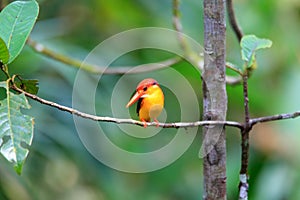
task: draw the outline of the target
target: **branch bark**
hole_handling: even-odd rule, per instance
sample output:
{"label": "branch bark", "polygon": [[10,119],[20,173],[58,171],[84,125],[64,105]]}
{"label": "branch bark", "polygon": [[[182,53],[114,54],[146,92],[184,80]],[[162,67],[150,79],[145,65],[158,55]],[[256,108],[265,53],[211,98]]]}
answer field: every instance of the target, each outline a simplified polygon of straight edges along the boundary
{"label": "branch bark", "polygon": [[[59,104],[42,98],[27,92],[19,88],[15,85],[14,84],[10,87],[14,90],[20,93],[22,93],[26,96],[42,104],[50,106],[77,116],[88,119],[96,121],[106,122],[110,122],[120,124],[130,124],[137,125],[143,127],[145,122],[143,122],[131,119],[124,119],[109,117],[99,116],[93,115],[79,111],[70,107],[64,106]],[[243,128],[243,124],[239,123],[240,122],[228,121],[198,121],[194,122],[179,122],[165,123],[147,122],[147,126],[153,126],[165,128],[182,128],[193,127],[209,125],[223,125],[235,127],[241,129]]]}
{"label": "branch bark", "polygon": [[250,119],[250,121],[251,127],[252,127],[257,124],[260,123],[275,121],[280,120],[296,118],[300,116],[300,111],[297,111],[293,113],[287,113],[275,115],[262,117]]}
{"label": "branch bark", "polygon": [[[115,118],[109,117],[105,117],[88,114],[77,110],[70,107],[64,106],[54,102],[44,99],[33,94],[27,92],[17,87],[12,81],[11,89],[15,90],[17,92],[22,93],[33,100],[45,105],[47,105],[69,113],[84,118],[96,121],[109,122],[121,124],[122,123],[129,124],[133,124],[141,126],[144,126],[144,122],[136,121],[138,120],[126,119]],[[245,125],[242,123],[234,121],[216,121],[206,120],[208,121],[185,122],[160,123],[158,125],[163,128],[183,128],[200,126],[217,125],[222,125],[234,127],[238,128],[243,131]],[[297,111],[293,113],[287,113],[279,114],[271,116],[267,116],[256,118],[249,119],[250,129],[257,124],[262,123],[280,120],[289,119],[300,117],[300,111]],[[146,124],[149,126],[157,126],[157,122],[150,122]]]}
{"label": "branch bark", "polygon": [[239,199],[244,200],[248,199],[248,190],[249,186],[248,181],[248,170],[249,150],[249,134],[252,127],[250,121],[249,105],[248,90],[248,74],[246,71],[243,77],[243,88],[244,102],[244,106],[245,118],[244,127],[241,131],[241,152],[242,150],[241,157],[241,166],[240,173],[239,194]]}
{"label": "branch bark", "polygon": [[[226,29],[225,14],[225,2],[221,0],[204,0],[204,47],[205,51],[204,68],[202,75],[203,85],[203,90],[204,120],[226,120],[227,102],[225,66],[225,33]],[[215,125],[217,126],[203,127],[203,138],[204,151],[202,152],[204,157],[204,191],[205,189],[204,198],[206,200],[219,199],[226,199],[226,151],[225,128],[223,125]]]}
{"label": "branch bark", "polygon": [[[248,71],[246,71],[242,76],[243,89],[244,103],[244,113],[245,111],[244,127],[241,131],[241,166],[240,171],[239,194],[239,199],[242,200],[247,200],[248,198],[248,191],[249,187],[248,180],[249,176],[248,178],[249,144],[249,134],[253,126],[254,125],[259,122],[251,121],[250,116],[249,108],[248,87]],[[232,0],[226,0],[226,2],[228,14],[230,24],[239,42],[240,42],[243,36],[243,33],[238,24],[236,18],[233,6]]]}
{"label": "branch bark", "polygon": [[[108,117],[97,116],[85,113],[77,110],[70,107],[64,106],[59,104],[42,98],[27,92],[17,87],[14,84],[10,87],[14,90],[20,93],[24,93],[24,95],[42,104],[50,106],[77,116],[96,121],[119,123],[133,124],[141,126],[144,126],[144,122],[142,122],[130,119],[124,119]],[[212,125],[222,125],[234,127],[238,128],[242,130],[244,129],[244,124],[234,121],[214,121],[208,120],[210,121],[183,122],[163,123],[159,123],[159,127],[166,128],[181,128],[201,126]],[[267,122],[286,119],[296,118],[300,116],[300,111],[292,113],[287,113],[270,116],[261,117],[257,118],[250,119],[249,123],[251,128],[257,124]],[[150,122],[146,124],[149,126],[157,126],[157,122]]]}

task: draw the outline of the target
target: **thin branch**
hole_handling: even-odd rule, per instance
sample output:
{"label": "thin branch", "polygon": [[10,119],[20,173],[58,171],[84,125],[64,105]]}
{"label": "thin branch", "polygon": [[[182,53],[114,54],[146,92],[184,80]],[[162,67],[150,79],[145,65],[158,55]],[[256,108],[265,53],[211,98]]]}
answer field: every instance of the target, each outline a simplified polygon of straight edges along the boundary
{"label": "thin branch", "polygon": [[[18,92],[22,93],[26,96],[42,104],[44,104],[72,114],[83,118],[90,119],[96,121],[107,122],[111,122],[119,124],[133,124],[144,127],[144,122],[139,121],[131,119],[123,119],[108,117],[97,116],[81,112],[75,109],[52,102],[39,97],[35,95],[29,93],[19,88],[14,85],[11,85],[12,89]],[[161,123],[157,124],[156,122],[147,122],[147,126],[157,126],[164,128],[181,128],[194,127],[210,125],[223,125],[235,127],[240,129],[244,127],[241,123],[232,121],[197,121],[195,122],[183,122],[165,123]]]}
{"label": "thin branch", "polygon": [[242,83],[242,77],[240,76],[241,77],[233,76],[226,75],[225,79],[226,77],[226,84],[233,86],[238,85]]}
{"label": "thin branch", "polygon": [[243,87],[244,103],[245,119],[245,129],[248,129],[250,126],[249,122],[250,122],[249,104],[248,89],[248,75],[246,71],[246,74],[243,75]]}
{"label": "thin branch", "polygon": [[[157,70],[163,69],[169,67],[182,61],[183,59],[179,57],[176,57],[155,63],[144,64],[133,67],[134,66],[126,66],[109,68],[105,68],[100,66],[84,63],[82,61],[63,55],[51,50],[43,45],[31,39],[27,39],[27,45],[31,47],[35,51],[40,54],[42,54],[48,57],[63,63],[79,69],[79,68],[88,72],[98,74],[133,74],[144,73]],[[230,85],[236,85],[241,83],[241,77],[230,76],[226,76],[226,83]],[[203,68],[203,66],[200,67]]]}
{"label": "thin branch", "polygon": [[247,70],[243,76],[243,86],[244,104],[245,116],[244,129],[241,130],[241,152],[242,150],[241,157],[241,164],[240,175],[241,179],[240,177],[239,191],[239,199],[248,199],[248,186],[249,188],[248,179],[248,175],[249,145],[249,133],[251,129],[249,108],[248,87],[248,75]]}
{"label": "thin branch", "polygon": [[296,118],[300,116],[300,111],[297,111],[293,113],[277,114],[279,115],[268,116],[256,118],[251,119],[250,121],[250,125],[251,127],[259,123],[269,122],[274,121],[288,119]]}
{"label": "thin branch", "polygon": [[[96,116],[81,112],[75,109],[55,103],[56,102],[49,101],[37,96],[27,92],[19,88],[12,84],[12,89],[20,93],[24,93],[24,95],[38,102],[58,109],[78,116],[96,121],[111,122],[117,123],[134,124],[141,126],[144,126],[144,122],[139,121],[130,119],[122,119],[107,117]],[[224,125],[238,128],[242,130],[244,129],[244,124],[238,122],[232,121],[198,121],[194,122],[186,122],[164,123],[159,123],[159,127],[168,128],[180,128],[191,127],[211,125]],[[296,113],[278,114],[278,115],[262,117],[250,119],[250,127],[252,128],[255,124],[273,121],[286,119],[295,118],[300,116],[300,111],[294,112]],[[149,126],[155,126],[158,124],[154,122],[150,122],[146,124]]]}
{"label": "thin branch", "polygon": [[239,42],[240,42],[243,36],[242,30],[240,28],[238,24],[236,19],[234,10],[232,0],[226,0],[227,9],[228,13],[229,21],[232,28],[237,37]]}
{"label": "thin branch", "polygon": [[87,63],[85,63],[80,60],[75,59],[56,52],[49,49],[43,45],[31,39],[27,39],[27,45],[28,45],[34,50],[38,53],[42,54],[48,57],[63,63],[79,69],[79,68],[88,72],[96,74],[129,74],[144,73],[157,70],[166,68],[171,66],[182,61],[182,58],[178,57],[176,57],[159,62],[146,64],[135,66],[136,67],[134,70],[132,66],[127,66],[108,68],[95,65]]}
{"label": "thin branch", "polygon": [[173,5],[173,25],[175,30],[177,31],[178,35],[178,39],[182,49],[187,56],[189,54],[189,50],[188,45],[185,39],[182,34],[183,33],[182,29],[182,25],[180,19],[180,15],[179,2],[180,4],[179,0],[174,0],[172,1]]}
{"label": "thin branch", "polygon": [[248,129],[241,129],[242,133],[242,165],[240,173],[239,195],[239,199],[248,199],[248,190],[249,186],[248,181],[248,167],[249,147],[249,132],[255,124],[262,123],[274,121],[287,119],[291,119],[296,118],[300,116],[300,111],[297,111],[292,113],[287,113],[275,115],[256,118],[255,118],[249,120]]}
{"label": "thin branch", "polygon": [[[245,118],[244,127],[241,131],[241,150],[242,148],[241,159],[240,179],[239,188],[239,199],[243,199],[244,200],[248,199],[248,190],[249,186],[248,181],[248,171],[249,149],[249,133],[253,125],[250,122],[249,104],[248,91],[248,71],[246,71],[242,76],[243,90],[244,98],[244,102]],[[232,0],[226,0],[226,3],[229,20],[231,26],[239,42],[240,42],[243,36],[243,34],[238,24],[236,19],[234,10]]]}

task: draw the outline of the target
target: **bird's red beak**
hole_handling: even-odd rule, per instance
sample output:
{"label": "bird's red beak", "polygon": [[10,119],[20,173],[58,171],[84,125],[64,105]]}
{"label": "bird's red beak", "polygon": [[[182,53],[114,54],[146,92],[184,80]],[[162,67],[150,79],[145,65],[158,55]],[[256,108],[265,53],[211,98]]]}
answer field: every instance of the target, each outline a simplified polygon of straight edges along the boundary
{"label": "bird's red beak", "polygon": [[132,105],[140,98],[143,96],[143,92],[140,92],[138,90],[130,100],[126,106],[126,108],[127,108]]}

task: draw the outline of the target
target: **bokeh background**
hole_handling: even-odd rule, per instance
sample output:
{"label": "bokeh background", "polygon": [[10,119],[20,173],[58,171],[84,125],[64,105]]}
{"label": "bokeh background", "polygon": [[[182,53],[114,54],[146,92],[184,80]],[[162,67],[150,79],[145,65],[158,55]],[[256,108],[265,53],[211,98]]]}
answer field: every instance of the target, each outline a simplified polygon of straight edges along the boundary
{"label": "bokeh background", "polygon": [[[133,174],[116,171],[104,165],[90,155],[81,142],[75,128],[72,115],[30,100],[33,109],[22,111],[36,118],[33,142],[21,176],[16,175],[11,165],[0,155],[0,199],[85,199],[90,200],[103,199],[108,200],[131,199],[160,200],[201,199],[203,194],[202,160],[198,158],[201,141],[201,128],[191,146],[182,157],[168,167],[154,172],[142,174]],[[238,20],[245,34],[252,34],[273,40],[273,48],[258,53],[258,68],[249,81],[249,92],[251,116],[256,117],[300,110],[300,66],[300,2],[296,0],[269,0],[265,1],[255,0],[235,0],[234,4]],[[53,50],[78,59],[84,59],[94,47],[107,38],[122,31],[139,27],[159,27],[172,28],[172,7],[171,0],[112,0],[108,1],[98,0],[39,0],[40,8],[40,15],[31,37]],[[250,178],[249,199],[300,199],[299,185],[300,181],[300,118],[257,125],[251,133],[249,174]],[[10,67],[10,72],[19,74],[27,78],[38,79],[40,88],[38,95],[64,105],[71,106],[73,84],[77,69],[50,59],[36,53],[29,47],[25,47],[22,53]],[[240,159],[240,134],[235,128],[227,128],[227,175],[228,199],[237,199]],[[182,21],[184,32],[203,44],[203,8],[201,0],[185,0],[181,2]],[[170,57],[169,53],[152,50],[146,50],[129,53],[114,64],[118,65],[134,65],[163,60]],[[228,86],[228,120],[243,121],[242,86]],[[108,115],[112,112],[107,104],[110,99],[110,92],[120,75],[104,75],[101,81],[97,111],[99,115]],[[185,62],[172,66],[187,78],[195,90],[199,101],[202,102],[200,73]],[[227,61],[242,65],[239,44],[227,22]],[[178,104],[172,100],[172,92],[166,95],[166,110],[169,122],[176,119]],[[115,130],[111,134],[115,141],[123,137],[114,124],[109,124],[107,129]],[[136,141],[126,138],[126,142],[122,144],[125,149],[135,150]],[[160,135],[162,141],[169,141],[172,135]],[[125,105],[129,99],[124,99]]]}

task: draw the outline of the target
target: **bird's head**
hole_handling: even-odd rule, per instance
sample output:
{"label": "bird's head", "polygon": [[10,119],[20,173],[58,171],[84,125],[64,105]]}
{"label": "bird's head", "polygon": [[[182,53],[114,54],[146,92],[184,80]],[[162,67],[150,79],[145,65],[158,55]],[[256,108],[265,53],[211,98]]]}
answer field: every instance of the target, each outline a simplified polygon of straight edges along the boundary
{"label": "bird's head", "polygon": [[136,89],[136,92],[130,100],[126,106],[127,107],[131,106],[132,105],[141,98],[145,98],[150,95],[154,93],[158,88],[159,90],[159,86],[157,82],[157,81],[151,78],[146,78],[148,79],[145,79],[139,83]]}

